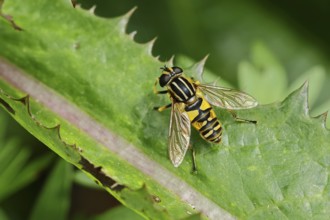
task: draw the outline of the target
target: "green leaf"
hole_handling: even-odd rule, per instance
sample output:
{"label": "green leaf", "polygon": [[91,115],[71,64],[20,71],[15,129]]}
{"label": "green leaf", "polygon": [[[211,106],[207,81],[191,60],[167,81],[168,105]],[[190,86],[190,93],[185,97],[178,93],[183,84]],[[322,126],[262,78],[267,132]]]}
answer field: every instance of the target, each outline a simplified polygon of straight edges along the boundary
{"label": "green leaf", "polygon": [[[238,61],[245,60],[250,48],[256,40],[264,42],[281,61],[288,71],[290,81],[306,70],[316,65],[329,66],[329,59],[326,47],[329,34],[326,23],[329,19],[322,16],[324,6],[321,0],[308,4],[301,3],[298,8],[293,2],[265,1],[224,0],[220,1],[181,1],[172,0],[154,4],[149,4],[138,3],[140,13],[136,15],[139,19],[132,22],[136,29],[141,30],[142,35],[156,30],[162,47],[158,46],[154,49],[159,53],[172,53],[176,51],[184,52],[198,59],[206,54],[211,54],[207,66],[226,79],[230,79],[232,84],[236,85],[236,73]],[[107,15],[108,8],[98,2],[97,12]],[[164,12],[166,19],[162,16],[158,16],[157,12]],[[330,98],[329,92],[323,94],[324,98]],[[309,12],[310,18],[306,18],[306,12]],[[306,32],[312,33],[314,37],[310,37]],[[145,22],[152,17],[152,22]],[[157,13],[152,14],[153,10]],[[181,16],[177,15],[179,11]]]}
{"label": "green leaf", "polygon": [[328,120],[329,118],[328,112],[330,108],[330,100],[320,105],[313,109],[312,114],[312,115],[319,116],[317,115],[322,115],[327,119],[326,122],[327,128],[330,128],[330,120]]}
{"label": "green leaf", "polygon": [[324,68],[320,66],[315,66],[303,74],[297,79],[294,82],[289,88],[288,90],[290,93],[298,88],[303,83],[307,81],[308,81],[310,85],[309,98],[309,102],[310,106],[313,106],[320,94],[322,90],[324,82],[326,81],[326,73]]}
{"label": "green leaf", "polygon": [[[153,106],[169,100],[152,95],[152,87],[162,63],[150,55],[152,44],[139,45],[123,32],[129,16],[115,19],[101,19],[80,9],[74,10],[68,1],[59,1],[52,4],[38,0],[11,0],[5,2],[3,9],[25,30],[17,33],[5,20],[0,20],[0,40],[7,44],[0,44],[0,77],[0,95],[3,107],[23,126],[56,153],[85,172],[125,205],[144,216],[153,219],[181,219],[188,218],[231,219],[235,217],[245,219],[297,219],[326,218],[329,214],[329,184],[327,180],[330,161],[330,133],[325,128],[325,117],[313,118],[309,117],[306,85],[282,102],[237,112],[239,117],[258,121],[257,125],[249,123],[237,123],[228,112],[217,109],[216,113],[223,124],[223,143],[214,147],[202,140],[195,131],[190,139],[197,152],[198,173],[194,175],[190,173],[192,167],[191,152],[188,152],[183,164],[178,168],[173,167],[167,156],[167,135],[169,112],[161,114],[152,110]],[[253,61],[257,68],[265,67],[267,76],[272,77],[269,72],[278,74],[276,80],[284,84],[283,71],[262,46],[257,44]],[[201,72],[203,65],[196,65],[186,71],[190,74]],[[272,99],[280,94],[281,89],[273,87]],[[273,68],[267,69],[267,63],[271,63]]]}
{"label": "green leaf", "polygon": [[68,213],[70,206],[70,196],[72,180],[72,166],[63,160],[59,160],[53,170],[50,174],[43,188],[40,193],[32,211],[30,218],[31,220],[48,219],[65,219],[68,217]]}
{"label": "green leaf", "polygon": [[94,181],[86,175],[86,174],[79,170],[78,170],[74,172],[74,182],[83,186],[95,189],[103,189],[100,186],[95,183],[95,181]]}
{"label": "green leaf", "polygon": [[8,121],[4,114],[0,112],[0,158],[0,202],[4,201],[8,197],[33,181],[37,178],[39,172],[47,166],[51,160],[50,155],[40,156],[30,160],[33,152],[31,148],[20,143],[21,142],[18,137],[7,137],[4,130],[8,125]]}
{"label": "green leaf", "polygon": [[[187,73],[192,76],[196,76],[196,80],[198,80],[207,83],[216,83],[224,87],[232,88],[233,86],[229,83],[224,80],[207,69],[204,69],[204,66],[208,56],[207,56],[200,61],[201,62],[196,63],[191,59],[182,55],[180,55],[175,58],[176,63],[183,68],[188,70],[186,73]],[[189,72],[189,69],[191,69],[194,71],[190,72]]]}
{"label": "green leaf", "polygon": [[239,87],[254,96],[259,102],[264,104],[271,103],[283,98],[287,87],[287,80],[285,71],[281,64],[277,60],[269,50],[261,43],[256,43],[252,50],[251,59],[251,63],[246,61],[242,61],[239,65],[238,75],[239,81]]}
{"label": "green leaf", "polygon": [[[322,114],[330,109],[330,105],[326,102],[315,106],[315,103],[319,102],[319,98],[322,94],[326,80],[326,74],[325,69],[321,66],[316,66],[308,70],[295,80],[293,82],[288,88],[286,85],[286,77],[284,68],[278,60],[269,50],[265,45],[259,43],[253,48],[252,53],[254,58],[252,62],[242,61],[239,66],[239,70],[238,75],[240,88],[245,91],[253,95],[263,104],[275,101],[283,98],[301,86],[303,83],[308,82],[310,91],[308,100],[311,107],[312,113],[313,116]],[[329,121],[326,122],[329,128]],[[273,71],[264,71],[268,69]],[[262,72],[269,72],[265,73]]]}
{"label": "green leaf", "polygon": [[[143,218],[124,206],[119,206],[114,208],[98,216],[90,218],[92,220],[109,220],[107,219],[116,220],[141,220],[145,218]],[[201,219],[201,216],[199,215],[194,215],[192,216],[184,219],[187,220],[196,220]]]}
{"label": "green leaf", "polygon": [[103,213],[103,214],[90,219],[97,220],[109,220],[107,219],[116,220],[141,220],[145,219],[143,218],[124,206],[119,206],[114,208],[113,208],[105,213]]}

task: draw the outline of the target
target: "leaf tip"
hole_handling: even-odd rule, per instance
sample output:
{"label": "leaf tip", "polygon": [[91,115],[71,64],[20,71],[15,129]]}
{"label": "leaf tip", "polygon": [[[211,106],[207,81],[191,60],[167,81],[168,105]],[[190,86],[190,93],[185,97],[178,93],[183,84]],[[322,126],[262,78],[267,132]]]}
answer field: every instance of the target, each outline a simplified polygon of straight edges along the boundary
{"label": "leaf tip", "polygon": [[300,88],[301,91],[306,93],[307,95],[308,92],[309,82],[307,79]]}
{"label": "leaf tip", "polygon": [[207,54],[204,58],[195,64],[189,69],[193,70],[196,74],[197,78],[199,81],[203,81],[203,73],[205,64],[209,56],[209,54]]}
{"label": "leaf tip", "polygon": [[13,100],[17,101],[21,103],[25,106],[27,111],[29,115],[33,118],[33,115],[31,114],[30,105],[30,97],[28,94],[24,96],[21,98],[19,98],[9,97]]}
{"label": "leaf tip", "polygon": [[137,6],[134,7],[124,15],[121,18],[119,24],[120,29],[121,33],[125,33],[127,26],[128,23],[130,18],[137,8]]}
{"label": "leaf tip", "polygon": [[129,34],[129,38],[132,40],[134,40],[135,35],[136,37],[137,31],[133,31]]}
{"label": "leaf tip", "polygon": [[155,37],[144,45],[146,45],[147,54],[152,56],[152,50],[155,43],[157,39],[157,37]]}
{"label": "leaf tip", "polygon": [[174,66],[174,61],[175,55],[172,55],[170,59],[166,62],[168,65],[169,66]]}
{"label": "leaf tip", "polygon": [[76,7],[78,3],[77,4],[77,0],[71,0],[72,6],[75,8]]}
{"label": "leaf tip", "polygon": [[328,111],[327,111],[313,118],[315,119],[321,123],[322,128],[328,129],[327,128],[326,124],[327,122]]}
{"label": "leaf tip", "polygon": [[95,13],[96,5],[93,5],[88,11],[90,14],[95,15]]}
{"label": "leaf tip", "polygon": [[297,111],[303,113],[304,115],[308,115],[309,114],[308,99],[308,88],[309,86],[308,81],[305,81],[303,85],[299,88],[291,93],[291,94],[282,102],[290,104],[292,108],[297,108]]}

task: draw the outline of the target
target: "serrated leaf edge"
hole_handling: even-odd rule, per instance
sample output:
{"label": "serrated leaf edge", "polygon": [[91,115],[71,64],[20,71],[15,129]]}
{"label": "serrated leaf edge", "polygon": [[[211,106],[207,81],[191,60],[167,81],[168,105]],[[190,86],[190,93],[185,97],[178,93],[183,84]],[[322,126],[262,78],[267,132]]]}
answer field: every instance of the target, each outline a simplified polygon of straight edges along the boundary
{"label": "serrated leaf edge", "polygon": [[[171,172],[163,167],[158,163],[152,160],[144,153],[121,137],[117,136],[87,114],[76,107],[50,89],[9,64],[0,60],[0,75],[7,83],[28,94],[40,103],[60,117],[86,134],[110,150],[114,154],[126,161],[134,167],[138,169],[143,173],[151,178],[163,187],[178,197],[182,201],[192,207],[195,207],[195,212],[199,212],[211,219],[235,219],[232,215],[213,202],[213,201],[206,197],[187,183],[179,178]],[[29,100],[29,98],[23,98],[17,100]],[[73,112],[75,117],[72,116]],[[84,121],[84,123],[79,122]],[[55,128],[59,129],[60,127]]]}
{"label": "serrated leaf edge", "polygon": [[308,81],[305,81],[303,85],[294,91],[285,98],[282,103],[284,104],[293,105],[297,105],[297,106],[305,116],[309,116],[308,97],[308,88],[309,86]]}
{"label": "serrated leaf edge", "polygon": [[[140,187],[136,189],[132,189],[125,185],[119,183],[110,176],[103,171],[102,167],[96,166],[80,154],[81,160],[80,158],[79,164],[81,169],[94,177],[98,184],[109,190],[114,195],[120,200],[124,202],[119,193],[124,189],[131,191],[139,191],[144,190],[148,193],[150,198],[153,202],[157,203],[156,199],[151,198],[156,198],[161,199],[156,195],[154,195],[149,192],[148,187],[144,184]],[[0,88],[0,93],[9,99],[13,101],[17,102],[21,104],[25,107],[26,111],[34,123],[41,128],[54,131],[56,135],[62,144],[73,149],[79,153],[82,153],[82,149],[75,144],[70,144],[63,140],[61,136],[61,126],[60,124],[50,127],[46,126],[35,117],[31,111],[30,104],[30,95],[23,96],[22,98],[16,98],[6,93]],[[161,211],[166,211],[165,209]],[[142,210],[137,210],[140,211]]]}
{"label": "serrated leaf edge", "polygon": [[30,107],[30,96],[28,95],[24,96],[21,98],[16,98],[6,93],[1,89],[0,88],[0,93],[5,96],[7,97],[7,98],[20,103],[24,105],[28,114],[35,124],[42,128],[49,130],[54,130],[57,135],[57,136],[62,143],[66,146],[71,148],[79,152],[80,154],[82,151],[82,149],[75,144],[70,144],[63,140],[60,133],[61,127],[61,125],[59,124],[54,125],[56,126],[49,127],[45,125],[38,120],[36,118],[32,113]]}
{"label": "serrated leaf edge", "polygon": [[4,1],[0,1],[0,19],[1,17],[6,20],[7,20],[8,24],[9,22],[10,24],[15,30],[19,31],[23,31],[23,27],[22,29],[19,25],[17,25],[12,16],[7,14],[3,13],[2,8],[2,4],[3,6]]}
{"label": "serrated leaf edge", "polygon": [[322,128],[327,129],[325,130],[329,130],[326,125],[327,121],[328,111],[325,112],[315,117],[312,117],[321,123]]}
{"label": "serrated leaf edge", "polygon": [[[216,216],[219,216],[223,219],[233,219],[233,218],[228,212],[228,214],[221,209],[220,213],[218,208],[216,205],[215,209],[201,210],[201,213],[208,215],[211,218],[215,217],[214,219],[217,219]],[[125,34],[126,28],[130,17],[136,9],[136,7],[134,7],[134,8],[121,18],[119,22],[119,25],[121,33]],[[291,94],[299,94],[303,95],[306,99],[302,106],[304,110],[305,114],[308,114],[308,104],[306,93],[307,95],[307,90],[308,86],[306,82],[301,88]],[[206,55],[201,61],[197,63],[192,67],[196,72],[200,74],[200,78],[202,79],[202,74],[207,57]],[[188,193],[182,194],[182,192],[179,193],[180,190],[177,183],[175,186],[178,189],[173,192],[177,194],[178,194],[181,199],[188,202],[188,201],[192,201],[192,200],[186,197]],[[152,40],[146,44],[146,46],[148,54],[152,56],[151,51],[155,41],[153,40]],[[56,129],[60,132],[60,127],[59,125]],[[198,201],[198,196],[194,200],[194,201]],[[134,37],[130,37],[130,39],[134,40]],[[194,205],[192,206],[198,207],[198,205]],[[60,134],[59,137],[61,138]],[[210,214],[205,214],[208,213]]]}
{"label": "serrated leaf edge", "polygon": [[194,74],[198,81],[202,82],[204,81],[203,77],[204,67],[207,60],[209,56],[209,54],[206,55],[206,56],[196,63],[192,65],[192,66],[188,68],[189,70],[194,72]]}
{"label": "serrated leaf edge", "polygon": [[137,9],[137,6],[134,7],[124,15],[120,17],[119,24],[118,22],[119,29],[122,34],[126,34],[126,31],[128,23],[130,19],[130,18]]}

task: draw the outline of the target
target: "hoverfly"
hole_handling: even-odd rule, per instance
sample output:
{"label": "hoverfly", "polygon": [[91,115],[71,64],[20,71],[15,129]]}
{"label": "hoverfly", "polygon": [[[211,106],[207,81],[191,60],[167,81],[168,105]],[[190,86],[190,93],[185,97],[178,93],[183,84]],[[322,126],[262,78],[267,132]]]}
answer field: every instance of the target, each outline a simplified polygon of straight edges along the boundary
{"label": "hoverfly", "polygon": [[[258,105],[257,101],[252,97],[246,93],[235,90],[208,84],[202,84],[194,79],[183,76],[183,70],[177,66],[169,67],[163,66],[161,76],[156,81],[153,88],[155,94],[169,94],[172,103],[165,106],[158,107],[154,107],[155,110],[162,111],[171,107],[171,114],[169,130],[169,140],[168,147],[170,160],[176,168],[181,164],[189,146],[191,129],[191,125],[199,132],[202,138],[211,143],[221,143],[222,126],[211,106],[212,105],[229,110],[245,109],[254,107]],[[156,87],[158,83],[162,87],[166,87],[168,90],[157,91]],[[255,123],[257,122],[238,118],[232,113],[235,118],[241,121],[251,122]]]}

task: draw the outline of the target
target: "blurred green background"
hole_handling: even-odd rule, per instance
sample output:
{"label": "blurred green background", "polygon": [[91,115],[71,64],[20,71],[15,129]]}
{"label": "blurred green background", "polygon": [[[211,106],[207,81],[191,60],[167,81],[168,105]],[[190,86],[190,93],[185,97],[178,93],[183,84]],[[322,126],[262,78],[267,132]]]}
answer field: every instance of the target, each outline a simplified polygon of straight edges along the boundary
{"label": "blurred green background", "polygon": [[[147,0],[143,1],[123,0],[118,4],[114,1],[90,1],[81,1],[81,6],[86,9],[92,8],[96,4],[95,13],[102,17],[116,17],[122,15],[135,6],[139,7],[134,13],[128,26],[127,33],[137,31],[134,41],[145,43],[157,37],[153,52],[153,56],[160,56],[160,61],[166,61],[173,55],[183,55],[198,61],[208,54],[210,55],[206,64],[207,68],[232,84],[238,86],[237,76],[239,63],[250,58],[252,48],[256,42],[262,42],[286,70],[289,85],[302,74],[315,66],[322,66],[328,73],[323,85],[318,86],[323,88],[316,101],[316,106],[330,100],[330,92],[326,85],[330,85],[329,68],[330,46],[329,42],[330,36],[330,30],[328,26],[330,19],[330,2],[325,0],[310,1],[304,0],[298,2],[294,1],[288,1],[254,0],[250,1],[236,0],[210,0],[198,1],[194,0],[168,1],[157,1]],[[155,69],[155,78],[159,74]]]}
{"label": "blurred green background", "polygon": [[[315,66],[321,67],[325,74],[321,83],[315,85],[320,91],[315,99],[312,108],[318,109],[315,113],[320,113],[330,107],[330,78],[329,73],[330,59],[330,31],[329,27],[330,15],[330,2],[326,0],[307,1],[263,0],[208,0],[200,1],[192,0],[144,1],[130,0],[86,1],[80,0],[81,7],[88,9],[95,5],[95,14],[102,17],[118,17],[138,5],[137,11],[133,15],[128,26],[127,32],[138,31],[134,39],[141,44],[157,37],[153,52],[154,56],[159,56],[162,61],[168,60],[172,55],[184,56],[197,61],[210,54],[206,66],[210,71],[219,75],[234,86],[238,86],[238,66],[242,61],[251,59],[251,51],[256,42],[261,42],[273,55],[285,70],[290,85],[304,73]],[[7,157],[8,164],[0,166],[0,186],[4,189],[9,189],[12,183],[3,181],[5,175],[12,172],[12,181],[16,181],[19,175],[24,172],[29,174],[19,186],[13,186],[9,194],[2,197],[0,192],[0,219],[24,219],[28,216],[37,220],[39,200],[44,188],[52,174],[63,178],[63,184],[57,184],[69,193],[58,201],[53,201],[54,207],[59,202],[65,204],[57,212],[62,212],[60,216],[70,216],[70,219],[96,219],[109,219],[108,215],[103,214],[118,203],[107,194],[90,183],[71,167],[60,166],[58,160],[55,155],[16,124],[4,111],[0,109],[0,157]],[[56,168],[66,172],[73,173],[74,178],[70,175],[62,175],[56,174]],[[94,202],[99,200],[98,204],[89,205],[89,197],[93,197]],[[17,159],[23,150],[26,159]],[[134,214],[128,213],[128,219],[135,219]],[[21,161],[18,166],[12,163],[17,160]],[[160,73],[155,69],[155,79]],[[120,216],[129,211],[123,209]],[[26,171],[31,164],[31,169]]]}

